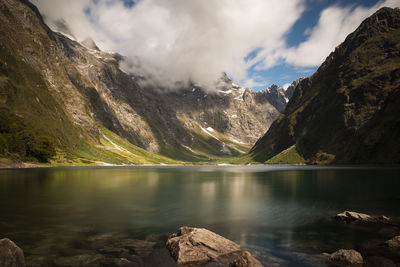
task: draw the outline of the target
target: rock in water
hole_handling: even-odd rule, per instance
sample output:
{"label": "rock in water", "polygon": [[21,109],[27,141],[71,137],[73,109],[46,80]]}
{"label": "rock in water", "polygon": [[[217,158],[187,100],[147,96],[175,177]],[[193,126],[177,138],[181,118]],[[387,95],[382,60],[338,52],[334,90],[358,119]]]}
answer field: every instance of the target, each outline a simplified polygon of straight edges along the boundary
{"label": "rock in water", "polygon": [[398,224],[398,219],[385,216],[374,216],[366,214],[350,211],[345,211],[341,213],[340,213],[335,216],[336,219],[339,220],[347,222],[370,222],[374,223],[391,224]]}
{"label": "rock in water", "polygon": [[372,217],[371,216],[366,214],[349,211],[345,211],[345,212],[337,214],[335,218],[339,220],[348,221],[371,221],[372,219]]}
{"label": "rock in water", "polygon": [[204,265],[211,262],[221,264],[227,267],[231,261],[231,266],[263,266],[259,262],[248,253],[243,251],[239,245],[221,236],[203,228],[194,228],[185,226],[180,228],[177,232],[171,235],[166,244],[168,250],[177,263],[181,265]]}
{"label": "rock in water", "polygon": [[24,254],[21,248],[18,247],[14,242],[7,238],[3,238],[5,239],[0,239],[0,266],[3,267],[25,267],[25,263]]}
{"label": "rock in water", "polygon": [[362,266],[363,262],[363,259],[360,253],[355,250],[351,249],[349,250],[343,249],[341,249],[331,254],[329,258],[329,262],[335,266]]}
{"label": "rock in water", "polygon": [[400,248],[400,236],[397,236],[393,238],[392,239],[385,242],[385,245],[391,248]]}

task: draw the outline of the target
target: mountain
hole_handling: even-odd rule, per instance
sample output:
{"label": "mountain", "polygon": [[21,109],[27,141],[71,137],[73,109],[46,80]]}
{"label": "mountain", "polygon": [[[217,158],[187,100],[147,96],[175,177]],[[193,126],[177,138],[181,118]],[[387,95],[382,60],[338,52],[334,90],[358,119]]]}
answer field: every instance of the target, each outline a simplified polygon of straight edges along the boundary
{"label": "mountain", "polygon": [[[180,161],[206,161],[220,157],[240,155],[247,152],[254,143],[280,114],[263,94],[239,86],[225,76],[221,77],[221,84],[210,93],[195,85],[171,91],[164,88],[143,85],[143,77],[123,72],[119,66],[123,59],[121,55],[101,51],[91,38],[80,43],[63,34],[54,32],[46,25],[37,8],[26,0],[7,0],[0,2],[0,138],[1,148],[0,157],[32,161],[50,161],[57,164],[144,163],[176,163]],[[68,29],[66,22],[60,23],[60,30]]]}
{"label": "mountain", "polygon": [[266,89],[259,92],[280,112],[283,112],[285,108],[288,101],[288,98],[286,98],[285,92],[283,88],[278,85],[274,84],[272,85]]}
{"label": "mountain", "polygon": [[289,100],[292,96],[295,89],[295,88],[298,84],[303,78],[299,78],[294,81],[293,82],[285,91],[280,85],[272,84],[271,86],[264,90],[259,91],[258,94],[260,98],[263,98],[267,100],[272,105],[281,113],[284,111],[287,104]]}
{"label": "mountain", "polygon": [[[284,92],[285,96],[288,100],[293,96],[295,89],[300,82],[305,78],[303,77],[298,79],[297,79],[290,84]],[[283,112],[283,111],[284,110],[280,111]]]}
{"label": "mountain", "polygon": [[319,164],[338,163],[400,163],[400,9],[382,8],[368,18],[335,49],[327,58],[314,75],[299,82],[292,97],[283,113],[272,125],[267,132],[255,145],[250,152],[250,156],[260,162],[314,163]]}

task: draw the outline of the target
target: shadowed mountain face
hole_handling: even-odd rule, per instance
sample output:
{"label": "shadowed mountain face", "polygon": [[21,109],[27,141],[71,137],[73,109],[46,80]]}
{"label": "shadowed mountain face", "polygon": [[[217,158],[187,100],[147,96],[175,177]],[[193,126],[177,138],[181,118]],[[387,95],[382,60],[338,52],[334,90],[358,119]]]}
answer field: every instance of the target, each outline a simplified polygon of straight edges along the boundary
{"label": "shadowed mountain face", "polygon": [[275,157],[282,159],[290,157],[301,158],[306,162],[319,164],[330,163],[400,163],[400,9],[382,8],[366,20],[340,45],[328,57],[313,76],[300,81],[284,112],[272,125],[266,134],[258,141],[251,151],[251,156],[262,163]]}
{"label": "shadowed mountain face", "polygon": [[5,120],[2,140],[6,143],[11,142],[10,136],[26,128],[34,135],[43,136],[52,140],[56,148],[73,152],[82,148],[82,143],[98,144],[103,135],[102,126],[137,146],[156,153],[160,153],[173,158],[198,160],[207,159],[209,155],[225,156],[245,153],[280,114],[262,94],[239,86],[226,77],[222,77],[222,85],[212,93],[208,93],[196,86],[171,92],[156,88],[143,88],[137,81],[143,78],[126,74],[119,69],[120,55],[100,51],[92,40],[85,40],[82,45],[47,27],[35,6],[25,0],[5,0],[0,2],[0,105],[4,110],[20,118],[22,127],[16,130]]}

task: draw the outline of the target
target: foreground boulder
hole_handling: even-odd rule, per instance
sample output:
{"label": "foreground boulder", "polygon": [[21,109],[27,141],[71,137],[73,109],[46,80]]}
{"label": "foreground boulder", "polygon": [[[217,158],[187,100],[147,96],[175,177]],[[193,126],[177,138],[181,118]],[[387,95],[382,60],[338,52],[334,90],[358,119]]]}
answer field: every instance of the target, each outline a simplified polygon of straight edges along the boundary
{"label": "foreground boulder", "polygon": [[24,254],[21,248],[18,247],[14,242],[7,238],[3,238],[5,239],[0,239],[0,266],[3,267],[25,267],[25,263]]}
{"label": "foreground boulder", "polygon": [[329,260],[330,265],[337,266],[362,266],[363,262],[363,259],[360,253],[355,250],[351,249],[348,250],[344,249],[340,249],[330,255]]}
{"label": "foreground boulder", "polygon": [[167,241],[166,246],[172,256],[179,265],[189,265],[193,266],[200,265],[205,265],[209,263],[216,263],[223,266],[235,266],[239,267],[252,266],[257,267],[262,265],[254,258],[248,252],[244,252],[239,245],[221,236],[203,228],[181,227],[176,233],[172,234]]}

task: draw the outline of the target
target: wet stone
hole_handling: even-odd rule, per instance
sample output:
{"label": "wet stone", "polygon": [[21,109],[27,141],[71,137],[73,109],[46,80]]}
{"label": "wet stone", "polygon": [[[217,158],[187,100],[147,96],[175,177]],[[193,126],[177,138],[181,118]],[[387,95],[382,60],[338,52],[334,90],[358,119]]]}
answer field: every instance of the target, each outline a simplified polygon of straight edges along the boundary
{"label": "wet stone", "polygon": [[24,254],[21,248],[18,247],[14,242],[7,238],[3,238],[5,239],[0,239],[0,266],[3,267],[25,267],[25,261]]}
{"label": "wet stone", "polygon": [[348,250],[344,249],[340,249],[330,255],[329,260],[330,265],[337,266],[362,266],[363,264],[363,259],[360,253],[352,249],[348,249]]}
{"label": "wet stone", "polygon": [[397,236],[385,242],[385,244],[387,247],[394,248],[400,248],[400,236]]}

